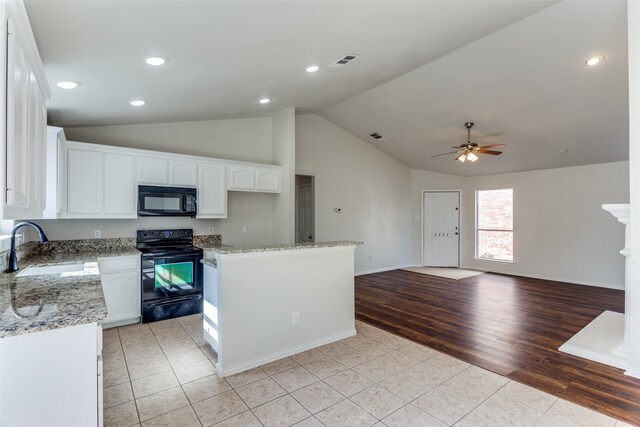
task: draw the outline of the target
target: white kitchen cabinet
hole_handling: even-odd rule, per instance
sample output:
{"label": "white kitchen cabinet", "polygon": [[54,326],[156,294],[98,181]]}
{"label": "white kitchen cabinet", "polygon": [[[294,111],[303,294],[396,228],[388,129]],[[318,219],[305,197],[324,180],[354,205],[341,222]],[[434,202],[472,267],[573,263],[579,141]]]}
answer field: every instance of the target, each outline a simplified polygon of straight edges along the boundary
{"label": "white kitchen cabinet", "polygon": [[102,329],[95,323],[83,324],[7,337],[0,339],[0,388],[2,395],[0,402],[0,426],[49,427],[65,427],[74,426],[99,427],[100,411],[102,405],[99,392],[101,351],[98,338]]}
{"label": "white kitchen cabinet", "polygon": [[84,148],[85,143],[82,147],[78,145],[72,146],[68,146],[66,150],[66,173],[67,189],[66,194],[67,202],[66,217],[86,217],[90,218],[102,216],[103,210],[103,152],[99,150]]}
{"label": "white kitchen cabinet", "polygon": [[105,328],[140,322],[141,302],[140,263],[140,256],[124,256],[126,257],[99,258],[98,263],[102,286],[108,313],[107,319],[102,323]]}
{"label": "white kitchen cabinet", "polygon": [[198,201],[198,213],[197,218],[227,218],[227,198],[226,175],[226,164],[218,162],[204,162],[199,164]]}
{"label": "white kitchen cabinet", "polygon": [[63,128],[47,126],[46,171],[46,206],[44,211],[43,218],[50,219],[60,218],[63,211],[64,203],[63,195],[65,194],[64,171],[66,167],[65,156],[64,152],[66,140]]}
{"label": "white kitchen cabinet", "polygon": [[198,164],[192,161],[170,160],[169,163],[169,184],[176,186],[194,187],[198,185]]}
{"label": "white kitchen cabinet", "polygon": [[112,217],[133,218],[137,218],[137,195],[135,181],[135,156],[130,154],[114,152],[105,152],[104,157],[104,205],[103,213],[105,217]]}
{"label": "white kitchen cabinet", "polygon": [[238,191],[255,191],[255,166],[232,164],[228,166],[228,189]]}
{"label": "white kitchen cabinet", "polygon": [[45,205],[46,191],[45,171],[46,153],[46,111],[45,100],[50,94],[39,56],[22,2],[2,2],[0,9],[1,21],[4,29],[1,42],[6,48],[5,54],[0,57],[2,68],[6,70],[6,80],[1,87],[2,113],[6,121],[6,131],[3,136],[3,149],[6,154],[4,167],[5,191],[1,215],[2,219],[42,218]]}
{"label": "white kitchen cabinet", "polygon": [[230,164],[228,167],[228,189],[232,191],[271,192],[276,193],[280,192],[281,171],[280,167],[276,166],[243,164]]}
{"label": "white kitchen cabinet", "polygon": [[169,182],[169,161],[167,157],[144,156],[138,155],[136,159],[137,175],[137,180],[138,184],[146,184],[167,185]]}
{"label": "white kitchen cabinet", "polygon": [[256,167],[255,171],[256,177],[255,179],[256,183],[256,191],[267,192],[272,192],[279,193],[281,185],[280,184],[281,180],[280,175],[281,173],[280,168]]}

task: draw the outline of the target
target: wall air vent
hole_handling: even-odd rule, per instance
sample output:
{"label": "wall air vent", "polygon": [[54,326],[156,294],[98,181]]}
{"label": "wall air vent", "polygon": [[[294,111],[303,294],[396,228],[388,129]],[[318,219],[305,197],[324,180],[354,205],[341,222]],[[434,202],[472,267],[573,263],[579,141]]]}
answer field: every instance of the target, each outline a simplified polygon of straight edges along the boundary
{"label": "wall air vent", "polygon": [[385,139],[384,137],[377,132],[374,132],[369,135],[372,139],[373,139],[377,141],[384,141]]}
{"label": "wall air vent", "polygon": [[356,59],[360,55],[356,54],[346,54],[346,55],[336,61],[328,66],[327,68],[341,68],[345,66],[347,64]]}

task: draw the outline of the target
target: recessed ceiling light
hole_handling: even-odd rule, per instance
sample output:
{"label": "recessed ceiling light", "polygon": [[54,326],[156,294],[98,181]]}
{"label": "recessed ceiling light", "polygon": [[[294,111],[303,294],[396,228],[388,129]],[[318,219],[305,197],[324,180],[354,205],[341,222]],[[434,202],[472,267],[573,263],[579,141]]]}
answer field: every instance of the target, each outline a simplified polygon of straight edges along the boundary
{"label": "recessed ceiling light", "polygon": [[312,65],[308,67],[307,66],[306,71],[309,73],[313,73],[319,70],[319,66],[315,65]]}
{"label": "recessed ceiling light", "polygon": [[602,55],[595,55],[588,57],[585,61],[586,65],[590,66],[594,66],[604,61],[604,56]]}
{"label": "recessed ceiling light", "polygon": [[259,103],[264,104],[266,104],[270,102],[270,99],[268,98],[261,98],[259,101]]}
{"label": "recessed ceiling light", "polygon": [[133,106],[142,106],[146,104],[146,101],[142,100],[134,100],[129,103]]}
{"label": "recessed ceiling light", "polygon": [[148,57],[150,58],[146,58],[145,62],[149,65],[154,66],[160,66],[166,63],[166,59],[161,57]]}
{"label": "recessed ceiling light", "polygon": [[80,84],[79,82],[71,81],[61,81],[57,83],[57,86],[64,89],[72,89],[77,88]]}
{"label": "recessed ceiling light", "polygon": [[562,153],[566,153],[570,150],[566,149],[560,149],[559,152]]}

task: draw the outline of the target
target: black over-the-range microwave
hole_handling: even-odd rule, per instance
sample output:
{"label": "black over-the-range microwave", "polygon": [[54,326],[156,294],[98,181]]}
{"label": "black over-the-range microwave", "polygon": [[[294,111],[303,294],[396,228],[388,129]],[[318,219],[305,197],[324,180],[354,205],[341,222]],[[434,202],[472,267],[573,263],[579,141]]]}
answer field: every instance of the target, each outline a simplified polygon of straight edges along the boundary
{"label": "black over-the-range microwave", "polygon": [[139,185],[138,190],[138,216],[186,216],[195,217],[197,213],[197,190],[193,188],[154,186]]}

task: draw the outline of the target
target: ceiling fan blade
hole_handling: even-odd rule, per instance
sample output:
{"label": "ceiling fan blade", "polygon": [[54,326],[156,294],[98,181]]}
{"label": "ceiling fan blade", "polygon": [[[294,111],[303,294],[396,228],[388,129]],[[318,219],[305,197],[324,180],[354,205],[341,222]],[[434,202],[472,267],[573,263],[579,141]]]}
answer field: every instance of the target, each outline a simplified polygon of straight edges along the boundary
{"label": "ceiling fan blade", "polygon": [[443,156],[448,155],[454,154],[459,152],[457,151],[453,152],[445,153],[442,154],[436,155],[431,156],[431,158]]}
{"label": "ceiling fan blade", "polygon": [[504,144],[494,144],[490,145],[487,145],[478,147],[481,149],[488,149],[502,147],[506,147],[506,145]]}
{"label": "ceiling fan blade", "polygon": [[490,150],[486,150],[481,148],[476,151],[477,153],[493,155],[498,155],[502,154],[502,151]]}

